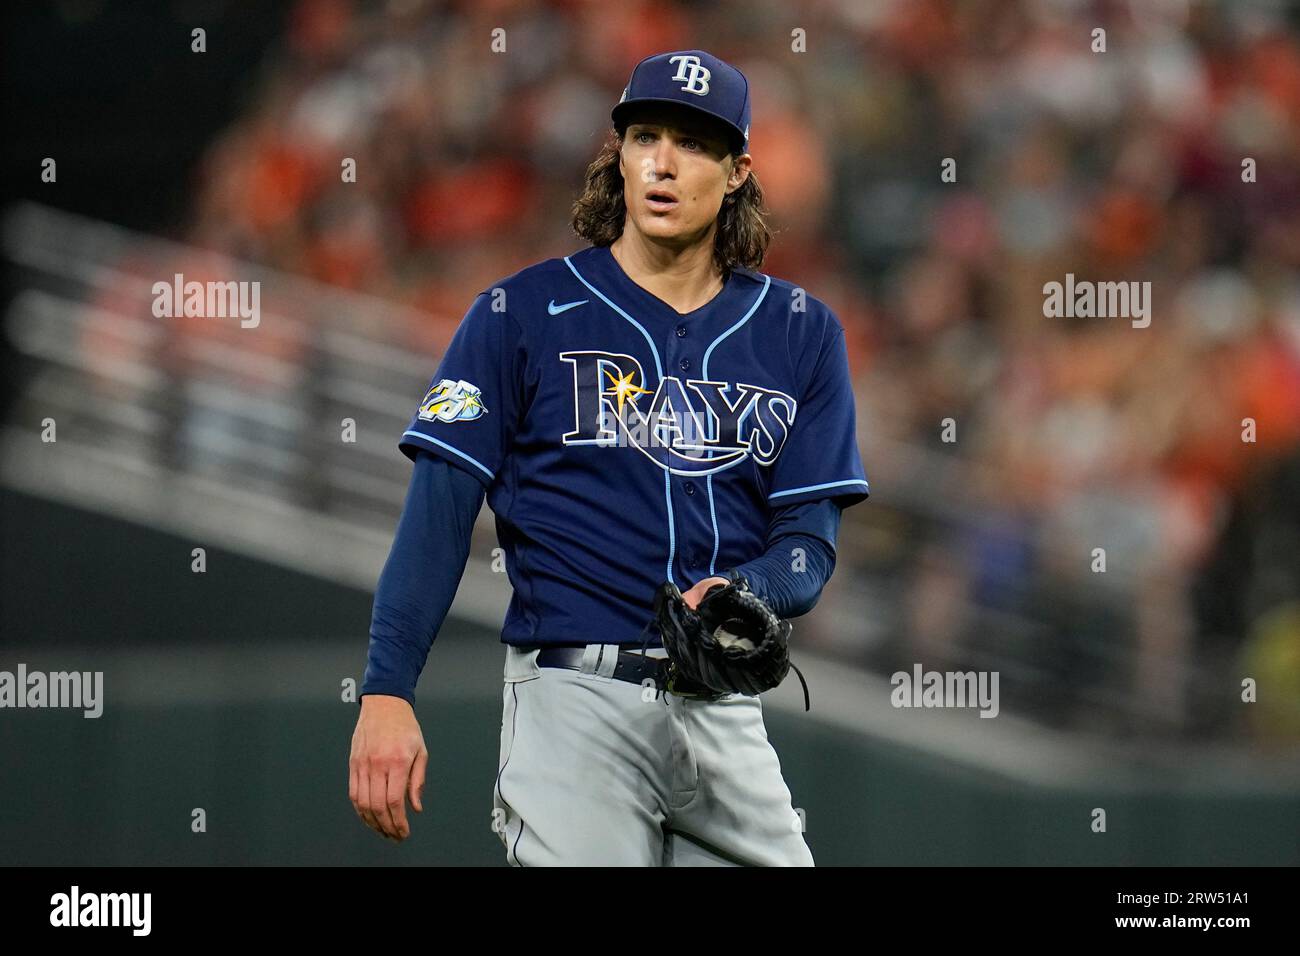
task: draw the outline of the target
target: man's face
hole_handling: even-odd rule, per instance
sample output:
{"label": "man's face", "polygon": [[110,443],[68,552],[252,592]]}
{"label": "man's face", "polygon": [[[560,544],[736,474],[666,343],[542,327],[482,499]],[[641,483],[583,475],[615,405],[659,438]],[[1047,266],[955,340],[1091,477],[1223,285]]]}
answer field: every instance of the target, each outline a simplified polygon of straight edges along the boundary
{"label": "man's face", "polygon": [[732,161],[725,132],[706,117],[666,104],[648,107],[631,114],[623,136],[620,167],[624,180],[624,199],[632,225],[650,239],[680,247],[701,241],[717,218],[724,196],[739,187],[748,175],[751,160],[747,153]]}

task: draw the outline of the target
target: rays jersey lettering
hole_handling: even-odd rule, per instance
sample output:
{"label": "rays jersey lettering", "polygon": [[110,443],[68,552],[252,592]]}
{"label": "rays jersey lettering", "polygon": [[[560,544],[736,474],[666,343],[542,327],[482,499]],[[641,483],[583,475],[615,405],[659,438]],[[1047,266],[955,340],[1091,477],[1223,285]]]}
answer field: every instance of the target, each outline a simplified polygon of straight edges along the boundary
{"label": "rays jersey lettering", "polygon": [[575,428],[562,436],[565,445],[628,445],[658,466],[676,475],[709,475],[735,466],[750,456],[761,465],[771,465],[780,453],[795,419],[797,401],[784,392],[751,384],[663,376],[653,392],[641,386],[646,377],[640,361],[631,355],[593,350],[562,352],[558,358],[572,367]]}

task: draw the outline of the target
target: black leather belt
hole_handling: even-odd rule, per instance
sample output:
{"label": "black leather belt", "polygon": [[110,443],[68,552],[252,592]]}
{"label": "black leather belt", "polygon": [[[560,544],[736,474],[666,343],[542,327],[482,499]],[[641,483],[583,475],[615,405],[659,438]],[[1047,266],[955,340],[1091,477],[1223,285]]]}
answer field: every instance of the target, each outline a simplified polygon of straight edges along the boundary
{"label": "black leather belt", "polygon": [[[700,683],[687,680],[676,674],[669,658],[655,658],[636,652],[619,650],[613,673],[610,675],[613,679],[641,685],[649,678],[660,692],[665,690],[677,696],[693,699],[717,700],[730,695],[716,692]],[[543,647],[536,657],[537,666],[581,671],[586,654],[585,647],[560,647]]]}

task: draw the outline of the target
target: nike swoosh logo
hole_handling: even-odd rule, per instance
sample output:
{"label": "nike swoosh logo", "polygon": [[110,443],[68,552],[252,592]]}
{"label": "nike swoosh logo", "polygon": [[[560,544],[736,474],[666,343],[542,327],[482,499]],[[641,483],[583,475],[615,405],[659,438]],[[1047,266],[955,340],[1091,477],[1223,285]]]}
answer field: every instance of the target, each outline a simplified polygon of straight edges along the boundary
{"label": "nike swoosh logo", "polygon": [[550,315],[557,315],[577,306],[587,303],[590,300],[582,300],[564,304],[559,306],[556,305],[553,299],[548,303],[548,311]]}

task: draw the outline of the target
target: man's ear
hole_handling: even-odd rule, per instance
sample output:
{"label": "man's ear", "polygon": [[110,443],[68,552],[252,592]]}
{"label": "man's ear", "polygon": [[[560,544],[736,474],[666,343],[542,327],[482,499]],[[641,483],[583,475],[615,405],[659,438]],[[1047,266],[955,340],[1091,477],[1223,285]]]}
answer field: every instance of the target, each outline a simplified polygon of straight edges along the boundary
{"label": "man's ear", "polygon": [[728,178],[728,195],[732,194],[742,186],[747,179],[751,170],[752,160],[750,154],[746,153],[733,158],[733,166]]}

